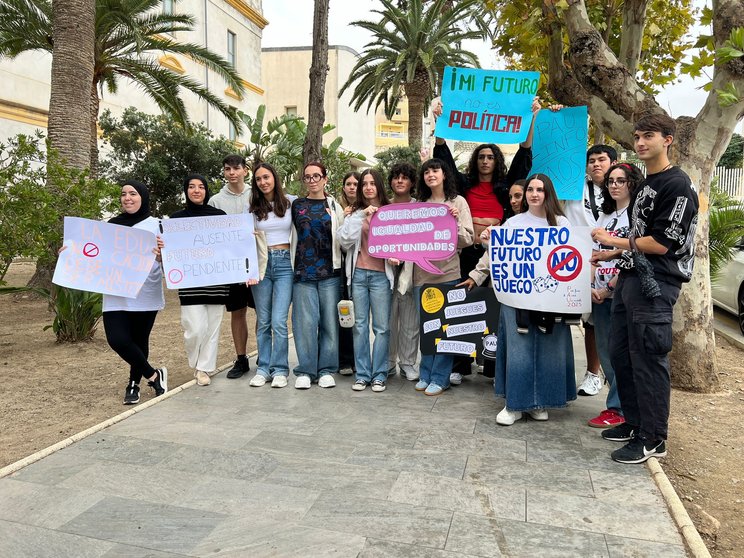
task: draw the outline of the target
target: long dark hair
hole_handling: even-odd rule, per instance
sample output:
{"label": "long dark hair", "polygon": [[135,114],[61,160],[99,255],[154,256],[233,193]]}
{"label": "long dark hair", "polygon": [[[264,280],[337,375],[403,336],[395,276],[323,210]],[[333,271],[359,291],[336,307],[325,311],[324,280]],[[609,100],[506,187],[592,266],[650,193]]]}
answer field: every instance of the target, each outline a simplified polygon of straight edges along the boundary
{"label": "long dark hair", "polygon": [[468,186],[472,186],[476,185],[480,182],[478,166],[478,156],[483,149],[491,149],[494,155],[495,166],[491,181],[492,185],[504,180],[507,174],[507,170],[504,156],[499,147],[491,143],[478,145],[471,155],[467,166]]}
{"label": "long dark hair", "polygon": [[[274,167],[265,162],[259,162],[254,166],[251,179],[251,200],[249,210],[259,220],[264,220],[268,218],[268,214],[273,211],[277,217],[282,218],[290,206],[290,202],[282,188],[280,179]],[[274,181],[274,197],[273,202],[269,202],[263,192],[258,187],[256,179],[256,172],[262,168],[267,170],[272,174]]]}
{"label": "long dark hair", "polygon": [[429,186],[425,183],[424,176],[426,170],[433,169],[442,169],[444,176],[444,183],[443,187],[445,200],[454,200],[458,194],[452,173],[442,159],[432,158],[422,164],[419,170],[417,185],[417,190],[419,193],[419,200],[424,202],[431,198],[432,192]]}
{"label": "long dark hair", "polygon": [[390,203],[385,191],[382,174],[377,169],[369,168],[361,172],[356,194],[356,200],[353,206],[353,211],[364,209],[370,205],[369,201],[364,197],[362,183],[365,176],[369,175],[373,178],[376,190],[376,196],[379,208]]}
{"label": "long dark hair", "polygon": [[604,214],[609,215],[617,210],[617,201],[613,199],[609,193],[609,178],[612,171],[616,169],[620,169],[624,172],[625,176],[628,181],[628,189],[631,199],[637,188],[644,179],[644,176],[641,170],[633,164],[625,163],[619,163],[611,166],[606,173],[605,178],[602,184],[603,201],[601,205],[601,209]]}
{"label": "long dark hair", "polygon": [[546,213],[546,218],[550,226],[557,226],[557,216],[564,216],[552,181],[546,174],[537,173],[530,176],[526,179],[525,196],[522,202],[522,212],[528,211],[527,194],[527,190],[532,180],[540,180],[543,184],[545,197],[543,205]]}
{"label": "long dark hair", "polygon": [[339,202],[344,209],[348,206],[353,205],[355,200],[349,202],[346,197],[346,193],[344,188],[346,182],[350,177],[354,177],[357,181],[357,188],[359,188],[359,184],[361,181],[360,175],[357,171],[352,171],[345,174],[342,181],[341,192]]}

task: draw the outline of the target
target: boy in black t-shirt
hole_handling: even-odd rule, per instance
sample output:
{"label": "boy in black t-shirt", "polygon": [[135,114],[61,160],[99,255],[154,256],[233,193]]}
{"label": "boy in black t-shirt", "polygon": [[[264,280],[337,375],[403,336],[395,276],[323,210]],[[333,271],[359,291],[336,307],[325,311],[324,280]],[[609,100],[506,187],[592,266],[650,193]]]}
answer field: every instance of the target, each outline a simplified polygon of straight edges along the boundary
{"label": "boy in black t-shirt", "polygon": [[602,437],[610,441],[627,442],[625,446],[612,452],[612,458],[621,463],[643,463],[650,457],[665,457],[670,395],[670,378],[668,354],[672,346],[672,312],[682,284],[690,280],[694,262],[694,237],[697,224],[698,198],[690,179],[681,169],[672,166],[668,157],[668,149],[674,138],[675,122],[667,115],[651,115],[641,119],[635,124],[634,145],[639,158],[646,163],[648,176],[639,187],[631,202],[630,237],[626,239],[614,237],[602,228],[593,229],[592,235],[595,241],[632,252],[636,267],[621,270],[613,299],[610,341],[610,356],[613,365],[625,423],[602,432]]}

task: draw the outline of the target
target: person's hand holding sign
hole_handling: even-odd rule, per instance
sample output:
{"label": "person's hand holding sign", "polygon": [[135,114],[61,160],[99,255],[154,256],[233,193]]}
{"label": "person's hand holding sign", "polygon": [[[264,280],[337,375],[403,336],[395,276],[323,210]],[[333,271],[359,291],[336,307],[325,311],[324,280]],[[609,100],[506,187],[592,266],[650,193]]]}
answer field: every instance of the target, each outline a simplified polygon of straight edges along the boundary
{"label": "person's hand holding sign", "polygon": [[160,262],[162,261],[161,250],[164,247],[164,243],[160,235],[156,235],[156,246],[157,247],[153,248],[153,253],[154,253],[156,257],[156,261]]}

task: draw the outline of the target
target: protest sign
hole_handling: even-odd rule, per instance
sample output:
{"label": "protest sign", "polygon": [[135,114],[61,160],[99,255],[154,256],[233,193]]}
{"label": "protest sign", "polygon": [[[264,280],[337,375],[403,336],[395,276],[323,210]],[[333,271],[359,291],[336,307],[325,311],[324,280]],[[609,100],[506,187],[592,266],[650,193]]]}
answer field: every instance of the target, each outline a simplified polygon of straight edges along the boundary
{"label": "protest sign", "polygon": [[439,354],[443,353],[467,355],[474,357],[481,350],[486,358],[495,358],[496,336],[499,316],[499,305],[491,288],[476,287],[468,292],[467,288],[442,285],[423,285],[421,293],[420,318],[420,349],[422,354]]}
{"label": "protest sign", "polygon": [[259,280],[259,275],[253,217],[247,214],[236,214],[172,219],[163,220],[161,226],[163,241],[162,257],[167,287],[173,289],[239,283],[243,283],[249,279]]}
{"label": "protest sign", "polygon": [[539,72],[505,71],[449,67],[444,68],[442,84],[442,99],[443,111],[436,124],[436,136],[449,139],[479,142],[509,144],[520,143],[526,139],[531,122],[532,114],[531,108],[533,99],[537,94],[540,78]]}
{"label": "protest sign", "polygon": [[550,227],[495,227],[491,230],[490,257],[490,268],[494,291],[500,302],[518,308],[566,314],[577,314],[591,311],[591,281],[592,275],[590,259],[592,251],[591,227]]}
{"label": "protest sign", "polygon": [[429,203],[408,203],[406,204],[391,204],[380,208],[374,213],[370,222],[368,241],[368,251],[371,256],[379,258],[395,258],[401,261],[412,261],[429,273],[441,274],[440,270],[429,262],[445,260],[455,253],[457,246],[457,221],[451,214],[448,205]]}
{"label": "protest sign", "polygon": [[64,250],[60,252],[52,281],[57,285],[80,290],[130,298],[135,298],[148,276],[155,258],[156,237],[154,233],[143,229],[112,224],[75,217],[64,217]]}
{"label": "protest sign", "polygon": [[554,184],[558,198],[562,200],[581,200],[586,177],[586,156],[588,132],[587,106],[564,108],[558,111],[541,110],[536,117],[533,144],[533,159],[530,173],[541,173],[547,175]]}

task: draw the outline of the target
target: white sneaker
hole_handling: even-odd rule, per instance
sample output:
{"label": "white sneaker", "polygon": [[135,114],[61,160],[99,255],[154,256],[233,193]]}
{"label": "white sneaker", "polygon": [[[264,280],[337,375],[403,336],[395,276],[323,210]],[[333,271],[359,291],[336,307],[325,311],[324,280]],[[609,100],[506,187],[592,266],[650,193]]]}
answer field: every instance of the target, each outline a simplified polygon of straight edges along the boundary
{"label": "white sneaker", "polygon": [[261,374],[257,374],[250,380],[249,385],[253,387],[260,387],[265,385],[267,380],[266,381],[266,377]]}
{"label": "white sneaker", "polygon": [[301,375],[296,378],[294,385],[295,389],[309,389],[311,386],[311,381],[310,377],[305,375]]}
{"label": "white sneaker", "polygon": [[593,396],[598,394],[602,387],[602,380],[599,374],[595,374],[587,370],[583,380],[578,389],[578,395],[585,396]]}
{"label": "white sneaker", "polygon": [[498,414],[496,418],[497,423],[501,425],[511,425],[518,420],[522,419],[523,413],[519,411],[511,411],[505,407]]}
{"label": "white sneaker", "polygon": [[332,375],[330,374],[325,374],[319,378],[318,382],[318,386],[322,388],[330,388],[335,387],[336,383]]}
{"label": "white sneaker", "polygon": [[195,373],[196,382],[198,386],[206,386],[211,383],[211,379],[208,373],[200,370],[196,370]]}
{"label": "white sneaker", "polygon": [[404,375],[405,379],[409,381],[416,381],[419,379],[420,375],[419,376],[419,371],[415,369],[408,371],[401,370],[401,375]]}
{"label": "white sneaker", "polygon": [[272,381],[271,386],[273,388],[283,388],[287,386],[288,382],[288,381],[287,377],[283,375],[278,375],[280,376],[275,376]]}
{"label": "white sneaker", "polygon": [[549,417],[547,410],[543,409],[537,410],[532,410],[527,412],[533,420],[540,421],[547,421]]}
{"label": "white sneaker", "polygon": [[461,373],[454,372],[450,374],[450,384],[453,385],[459,385],[462,383],[463,377]]}

